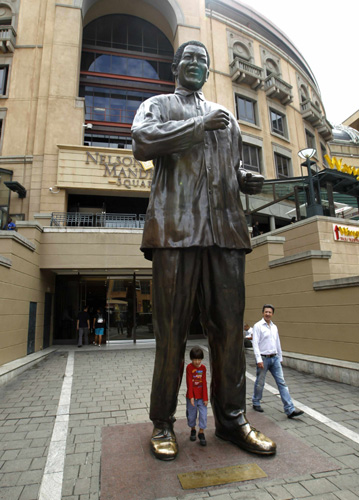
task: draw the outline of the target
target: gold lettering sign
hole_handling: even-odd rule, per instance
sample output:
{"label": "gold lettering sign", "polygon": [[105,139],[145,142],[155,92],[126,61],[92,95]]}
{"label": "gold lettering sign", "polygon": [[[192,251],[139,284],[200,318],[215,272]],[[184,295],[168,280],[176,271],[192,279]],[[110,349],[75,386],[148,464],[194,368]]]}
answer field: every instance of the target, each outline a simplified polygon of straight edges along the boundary
{"label": "gold lettering sign", "polygon": [[152,161],[142,162],[138,161],[131,155],[112,155],[86,151],[86,165],[91,163],[103,166],[103,176],[108,178],[109,183],[129,189],[135,188],[147,190],[151,188],[154,166]]}
{"label": "gold lettering sign", "polygon": [[331,169],[337,169],[337,170],[348,174],[356,176],[356,180],[359,180],[359,167],[355,167],[344,164],[342,159],[337,159],[335,156],[331,158],[326,154],[324,157],[326,160],[328,164]]}

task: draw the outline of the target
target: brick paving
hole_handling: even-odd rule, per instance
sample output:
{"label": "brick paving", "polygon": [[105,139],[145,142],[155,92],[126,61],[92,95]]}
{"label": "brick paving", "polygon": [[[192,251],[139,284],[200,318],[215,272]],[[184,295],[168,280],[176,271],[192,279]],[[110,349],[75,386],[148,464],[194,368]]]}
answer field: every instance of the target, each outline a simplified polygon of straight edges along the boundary
{"label": "brick paving", "polygon": [[[104,426],[149,422],[148,411],[155,346],[146,347],[139,345],[114,348],[89,346],[79,350],[61,347],[38,364],[0,388],[0,500],[37,500],[57,410],[69,350],[76,350],[62,493],[62,500],[100,500],[101,431]],[[307,415],[300,419],[287,420],[280,399],[274,394],[264,391],[263,408],[266,416],[288,433],[288,442],[292,434],[339,466],[340,470],[283,479],[253,481],[226,486],[209,488],[205,491],[185,493],[179,497],[170,497],[165,500],[199,500],[203,499],[228,500],[240,499],[253,500],[287,500],[292,499],[351,500],[359,497],[359,445]],[[285,368],[285,375],[292,397],[359,434],[359,392],[356,388]],[[185,418],[185,383],[182,384],[176,418]],[[254,376],[256,366],[250,350],[247,354],[247,370]],[[247,405],[251,404],[253,382],[247,380]],[[268,374],[267,383],[274,385],[273,378]],[[207,352],[204,361],[209,366]]]}

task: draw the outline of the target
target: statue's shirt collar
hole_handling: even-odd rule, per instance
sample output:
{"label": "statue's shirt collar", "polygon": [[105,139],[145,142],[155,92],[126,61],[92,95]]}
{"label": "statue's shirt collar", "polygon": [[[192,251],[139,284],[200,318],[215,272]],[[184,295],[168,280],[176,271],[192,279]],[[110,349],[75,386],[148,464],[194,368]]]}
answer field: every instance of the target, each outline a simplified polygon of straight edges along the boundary
{"label": "statue's shirt collar", "polygon": [[191,95],[196,95],[200,100],[205,101],[205,99],[204,95],[202,91],[193,91],[185,88],[181,86],[178,86],[175,91],[175,94],[178,94],[187,97]]}

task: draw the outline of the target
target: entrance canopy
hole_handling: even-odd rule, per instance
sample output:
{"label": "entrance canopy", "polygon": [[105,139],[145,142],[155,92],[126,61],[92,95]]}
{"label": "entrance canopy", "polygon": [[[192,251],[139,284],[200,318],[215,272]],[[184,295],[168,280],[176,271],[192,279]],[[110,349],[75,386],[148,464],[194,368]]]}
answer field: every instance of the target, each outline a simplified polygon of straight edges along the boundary
{"label": "entrance canopy", "polygon": [[[303,216],[303,212],[300,208],[308,204],[308,190],[309,182],[308,177],[302,177],[294,177],[286,179],[273,179],[265,181],[263,187],[261,194],[257,197],[250,197],[246,196],[246,214],[249,216],[267,212],[269,207],[273,207],[271,211],[274,216],[277,213],[282,216],[278,203],[286,207],[285,213],[287,218],[296,214],[299,221]],[[315,193],[316,203],[322,206],[324,215],[335,217],[340,212],[351,214],[355,211],[358,216],[359,198],[359,181],[357,181],[355,176],[329,169],[325,169],[312,175],[313,185]],[[274,208],[277,204],[278,210]]]}
{"label": "entrance canopy", "polygon": [[318,178],[320,185],[324,187],[327,183],[331,183],[335,193],[345,195],[349,195],[359,199],[359,182],[355,176],[340,172],[340,171],[329,169],[325,169],[318,172],[313,178]]}

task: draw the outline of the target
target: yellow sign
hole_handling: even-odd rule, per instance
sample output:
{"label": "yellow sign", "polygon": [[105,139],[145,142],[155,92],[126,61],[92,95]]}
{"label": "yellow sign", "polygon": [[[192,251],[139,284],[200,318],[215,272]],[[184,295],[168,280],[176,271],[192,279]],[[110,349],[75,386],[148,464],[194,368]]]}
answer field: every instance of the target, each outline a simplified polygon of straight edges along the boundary
{"label": "yellow sign", "polygon": [[330,158],[327,154],[324,157],[328,163],[329,167],[332,169],[337,169],[337,170],[348,174],[356,176],[356,180],[359,180],[359,167],[348,166],[347,164],[343,164],[343,160],[341,159],[339,160],[335,157]]}
{"label": "yellow sign", "polygon": [[358,227],[352,226],[345,226],[337,224],[333,224],[333,232],[335,241],[344,241],[356,243],[359,243],[359,232]]}

